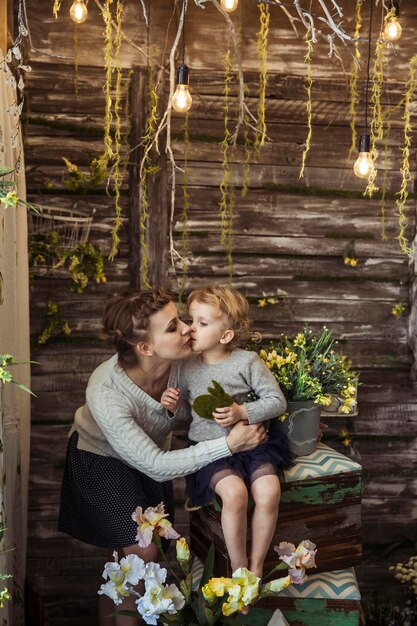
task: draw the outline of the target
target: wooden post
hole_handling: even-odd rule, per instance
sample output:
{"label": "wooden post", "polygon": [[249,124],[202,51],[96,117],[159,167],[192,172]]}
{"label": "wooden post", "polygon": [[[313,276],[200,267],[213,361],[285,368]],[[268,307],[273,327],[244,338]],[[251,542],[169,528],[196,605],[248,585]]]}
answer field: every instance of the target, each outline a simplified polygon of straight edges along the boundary
{"label": "wooden post", "polygon": [[147,77],[145,71],[141,68],[135,68],[132,76],[130,90],[130,146],[135,148],[132,152],[129,160],[130,164],[129,178],[129,265],[130,285],[136,289],[140,289],[140,255],[139,240],[140,234],[139,227],[140,213],[139,190],[139,167],[141,158],[143,151],[140,145],[141,139],[145,131],[146,117],[146,112],[145,101]]}
{"label": "wooden post", "polygon": [[[137,68],[132,77],[130,104],[131,118],[131,135],[130,140],[131,146],[140,146],[133,151],[131,156],[129,217],[129,261],[130,283],[133,288],[144,288],[140,274],[140,262],[141,256],[139,227],[141,212],[139,197],[139,166],[144,151],[140,144],[146,129],[148,92],[147,85],[148,77],[143,69]],[[167,286],[167,268],[168,234],[169,229],[168,184],[165,152],[162,148],[156,164],[160,167],[158,172],[149,177],[148,186],[148,195],[150,207],[146,236],[149,249],[149,261],[148,276],[150,284],[154,287],[163,285]],[[160,146],[164,146],[165,136],[163,132],[159,139]],[[162,101],[161,108],[165,105]]]}
{"label": "wooden post", "polygon": [[4,56],[7,50],[7,43],[8,21],[7,0],[2,0],[0,4],[0,49]]}
{"label": "wooden post", "polygon": [[[410,298],[409,334],[409,344],[414,357],[414,361],[411,368],[410,377],[414,387],[417,392],[417,259],[415,253],[410,262],[411,277]],[[412,247],[414,251],[417,249],[417,226],[414,233],[414,241]],[[415,205],[415,220],[417,225],[417,205]]]}

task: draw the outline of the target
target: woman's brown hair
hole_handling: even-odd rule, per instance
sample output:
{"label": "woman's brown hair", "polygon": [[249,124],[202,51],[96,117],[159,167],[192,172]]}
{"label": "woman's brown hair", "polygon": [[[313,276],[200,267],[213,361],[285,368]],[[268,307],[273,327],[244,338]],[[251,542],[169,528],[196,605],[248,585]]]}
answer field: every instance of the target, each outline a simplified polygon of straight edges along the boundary
{"label": "woman's brown hair", "polygon": [[134,346],[148,338],[150,320],[151,316],[172,301],[172,296],[163,288],[155,288],[157,289],[138,292],[127,291],[115,296],[107,303],[102,320],[102,335],[109,345],[114,345],[118,355],[118,364],[124,369],[137,365],[137,355]]}

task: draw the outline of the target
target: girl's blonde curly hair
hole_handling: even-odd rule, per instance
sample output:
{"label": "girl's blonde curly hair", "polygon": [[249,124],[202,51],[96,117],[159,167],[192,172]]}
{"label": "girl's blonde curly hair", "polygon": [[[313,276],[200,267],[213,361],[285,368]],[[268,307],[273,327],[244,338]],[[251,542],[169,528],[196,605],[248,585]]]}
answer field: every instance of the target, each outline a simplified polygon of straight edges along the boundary
{"label": "girl's blonde curly hair", "polygon": [[229,287],[225,287],[216,285],[212,285],[192,291],[187,300],[187,307],[194,301],[211,305],[217,308],[226,319],[227,323],[227,327],[234,331],[234,338],[229,342],[228,347],[235,348],[243,344],[251,337],[249,311],[249,304],[246,298],[237,291]]}

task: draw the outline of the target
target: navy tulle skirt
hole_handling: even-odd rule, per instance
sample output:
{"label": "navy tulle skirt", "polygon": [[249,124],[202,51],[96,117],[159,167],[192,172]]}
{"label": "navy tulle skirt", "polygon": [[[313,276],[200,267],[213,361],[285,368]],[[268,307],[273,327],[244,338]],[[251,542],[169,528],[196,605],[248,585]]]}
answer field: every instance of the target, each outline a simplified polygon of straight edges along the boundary
{"label": "navy tulle skirt", "polygon": [[[213,488],[215,483],[224,476],[232,474],[240,475],[249,489],[251,484],[258,476],[270,474],[280,475],[283,469],[289,469],[293,464],[293,455],[289,449],[286,435],[275,431],[270,433],[268,441],[250,451],[233,454],[232,456],[220,459],[209,464],[193,474],[186,476],[186,492],[190,506],[205,506],[211,502],[215,494]],[[189,446],[197,444],[189,440]]]}

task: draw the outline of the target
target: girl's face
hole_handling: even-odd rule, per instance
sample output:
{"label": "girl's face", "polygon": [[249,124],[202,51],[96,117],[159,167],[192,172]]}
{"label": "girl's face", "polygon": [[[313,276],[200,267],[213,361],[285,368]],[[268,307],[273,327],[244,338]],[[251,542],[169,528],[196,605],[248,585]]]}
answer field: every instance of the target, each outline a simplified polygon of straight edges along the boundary
{"label": "girl's face", "polygon": [[174,303],[170,302],[150,317],[150,338],[149,342],[155,354],[163,359],[174,360],[181,359],[189,355],[191,352],[190,327],[179,319],[177,309]]}
{"label": "girl's face", "polygon": [[193,352],[206,352],[214,349],[220,346],[223,342],[224,335],[227,328],[224,317],[217,307],[213,305],[196,301],[192,301],[189,307],[189,315],[191,319],[191,346]]}

